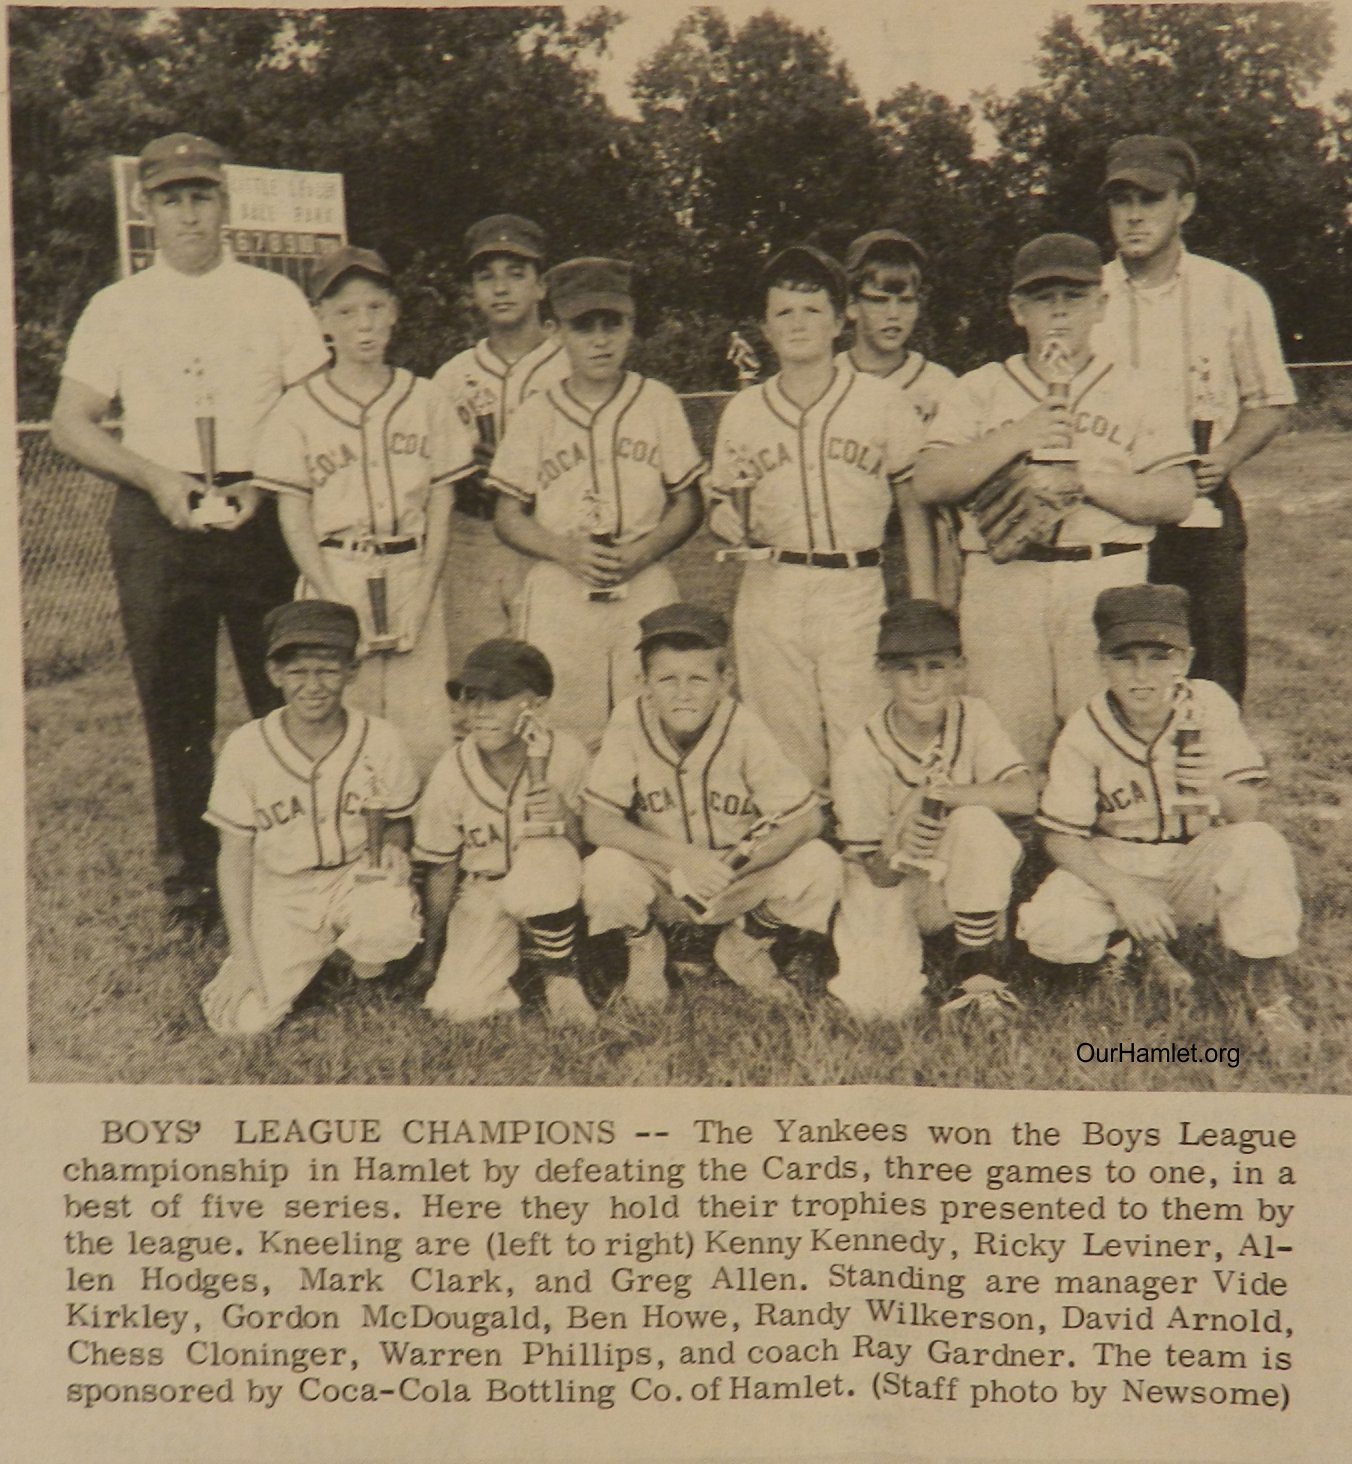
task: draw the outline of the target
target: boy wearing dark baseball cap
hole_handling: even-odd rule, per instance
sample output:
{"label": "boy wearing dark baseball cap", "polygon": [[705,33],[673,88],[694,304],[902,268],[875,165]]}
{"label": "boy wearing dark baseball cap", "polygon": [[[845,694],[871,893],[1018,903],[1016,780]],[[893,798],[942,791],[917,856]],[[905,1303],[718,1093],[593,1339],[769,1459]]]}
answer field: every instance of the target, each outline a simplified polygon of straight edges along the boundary
{"label": "boy wearing dark baseball cap", "polygon": [[[1280,832],[1258,819],[1259,789],[1268,777],[1262,756],[1243,727],[1235,702],[1213,682],[1188,676],[1192,654],[1187,593],[1175,586],[1139,585],[1109,589],[1098,596],[1093,615],[1107,687],[1069,721],[1056,743],[1039,816],[1056,869],[1019,913],[1018,932],[1035,957],[1060,965],[1098,963],[1112,941],[1126,934],[1148,980],[1181,996],[1192,989],[1193,979],[1168,948],[1188,927],[1216,927],[1223,946],[1243,961],[1250,981],[1262,980],[1262,966],[1296,951],[1301,910],[1291,852]],[[1269,997],[1253,1013],[1261,1036],[1273,1047],[1295,1046],[1305,1036],[1286,996]]]}
{"label": "boy wearing dark baseball cap", "polygon": [[784,925],[824,933],[839,895],[839,857],[821,840],[822,810],[806,779],[784,756],[760,718],[730,695],[727,621],[700,604],[676,603],[651,611],[639,623],[638,645],[644,668],[643,690],[616,708],[588,777],[584,798],[586,838],[598,847],[584,865],[585,902],[592,934],[622,928],[627,940],[628,974],[622,995],[631,1006],[659,1006],[667,1000],[665,922],[722,926],[713,952],[716,967],[750,995],[778,1002],[791,996],[770,951]]}
{"label": "boy wearing dark baseball cap", "polygon": [[588,754],[574,736],[546,726],[542,715],[554,689],[553,669],[539,648],[518,640],[498,638],[476,646],[445,690],[459,705],[467,735],[437,763],[418,808],[414,857],[432,866],[426,888],[428,934],[419,974],[432,981],[424,1005],[455,1023],[518,1011],[521,1003],[510,982],[518,971],[523,941],[544,970],[547,1010],[552,1020],[573,1026],[593,1023],[595,1015],[578,983],[573,954],[581,905],[580,798]]}
{"label": "boy wearing dark baseball cap", "polygon": [[984,701],[961,693],[965,670],[957,619],[936,603],[914,599],[889,606],[878,627],[877,661],[890,701],[852,736],[832,769],[832,789],[846,861],[843,898],[833,934],[841,965],[829,992],[862,1018],[898,1018],[919,1007],[924,991],[921,936],[954,925],[958,944],[953,976],[958,989],[940,1010],[1003,1019],[1019,1006],[998,976],[997,943],[1004,933],[1013,878],[1022,850],[1003,819],[1033,813],[1037,794],[1025,762]]}

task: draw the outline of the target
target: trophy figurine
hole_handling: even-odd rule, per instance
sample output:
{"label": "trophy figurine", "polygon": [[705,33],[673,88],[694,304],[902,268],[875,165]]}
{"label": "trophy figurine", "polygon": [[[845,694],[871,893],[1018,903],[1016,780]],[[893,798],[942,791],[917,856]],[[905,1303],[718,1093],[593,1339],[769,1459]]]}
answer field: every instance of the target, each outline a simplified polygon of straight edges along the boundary
{"label": "trophy figurine", "polygon": [[496,448],[498,438],[494,396],[491,390],[476,378],[470,378],[467,383],[470,407],[479,445],[489,455]]}
{"label": "trophy figurine", "polygon": [[[600,525],[600,504],[593,500],[589,506],[591,525],[589,534],[593,543],[613,548],[617,542],[614,531],[602,529]],[[604,587],[594,587],[589,591],[588,600],[593,603],[611,603],[626,599],[628,595],[628,584],[621,583]]]}
{"label": "trophy figurine", "polygon": [[383,865],[384,842],[387,827],[389,806],[381,784],[373,769],[365,764],[366,786],[362,796],[361,811],[365,826],[365,845],[363,865],[356,872],[356,880],[364,882],[384,879],[387,873]]}
{"label": "trophy figurine", "polygon": [[[934,794],[934,790],[948,782],[941,743],[935,743],[926,759],[924,784],[922,789],[919,810],[922,817],[938,823],[944,822],[948,806]],[[889,867],[895,872],[909,873],[915,871],[926,873],[932,883],[940,883],[947,875],[947,863],[934,857],[914,857],[900,850],[889,860]]]}
{"label": "trophy figurine", "polygon": [[[1176,752],[1181,754],[1196,748],[1202,739],[1202,729],[1198,716],[1196,702],[1187,678],[1181,678],[1175,690],[1174,703],[1176,710],[1174,740]],[[1204,818],[1208,824],[1219,814],[1219,803],[1215,797],[1181,785],[1175,772],[1175,785],[1173,794],[1168,800],[1166,806],[1168,812],[1182,816],[1185,832],[1192,832],[1188,825],[1191,818]]]}
{"label": "trophy figurine", "polygon": [[[532,710],[525,709],[518,720],[516,730],[525,743],[527,783],[529,791],[535,792],[548,786],[547,768],[553,741],[552,734],[543,726]],[[526,818],[521,831],[523,837],[563,837],[566,833],[566,826],[560,822],[537,822]]]}
{"label": "trophy figurine", "polygon": [[[1047,399],[1050,404],[1068,405],[1070,384],[1074,373],[1068,353],[1062,341],[1054,336],[1044,344],[1039,361],[1042,376],[1047,385]],[[1080,458],[1073,447],[1058,448],[1042,447],[1032,451],[1031,458],[1033,462],[1076,464]]]}
{"label": "trophy figurine", "polygon": [[366,562],[366,580],[372,632],[367,641],[367,650],[373,652],[388,652],[397,649],[400,637],[391,630],[387,570],[375,536],[370,536],[363,542],[361,551]]}
{"label": "trophy figurine", "polygon": [[731,444],[728,450],[735,469],[734,480],[721,493],[736,520],[738,536],[736,542],[716,550],[715,559],[720,563],[734,561],[743,562],[768,560],[772,554],[771,548],[755,542],[751,535],[751,496],[757,481],[749,449]]}
{"label": "trophy figurine", "polygon": [[186,371],[192,382],[195,401],[195,423],[204,485],[202,491],[189,494],[189,509],[193,522],[201,526],[208,526],[233,523],[240,511],[239,500],[224,493],[217,485],[217,421],[214,409],[214,399],[205,379],[205,368],[200,358],[195,358]]}
{"label": "trophy figurine", "polygon": [[[1209,362],[1204,358],[1201,362],[1195,362],[1189,367],[1192,386],[1192,414],[1191,427],[1194,451],[1198,460],[1210,453],[1215,425],[1216,407],[1212,392]],[[1185,527],[1221,527],[1222,516],[1219,508],[1209,496],[1210,490],[1204,490],[1199,487],[1193,509],[1185,521]]]}

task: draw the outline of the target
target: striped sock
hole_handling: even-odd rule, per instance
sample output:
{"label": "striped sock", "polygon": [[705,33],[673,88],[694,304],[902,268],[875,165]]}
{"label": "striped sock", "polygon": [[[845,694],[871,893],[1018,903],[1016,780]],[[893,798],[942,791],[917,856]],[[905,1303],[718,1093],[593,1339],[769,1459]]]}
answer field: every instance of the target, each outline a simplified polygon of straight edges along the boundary
{"label": "striped sock", "polygon": [[749,936],[758,941],[773,940],[784,927],[785,923],[777,919],[767,908],[766,903],[762,903],[744,916],[744,929]]}
{"label": "striped sock", "polygon": [[575,940],[581,911],[580,906],[576,905],[567,910],[543,915],[528,917],[524,922],[532,950],[545,960],[552,962],[565,962],[571,959],[574,953]]}
{"label": "striped sock", "polygon": [[954,913],[954,924],[957,941],[960,946],[971,948],[990,946],[994,941],[999,929],[1000,911],[975,913]]}

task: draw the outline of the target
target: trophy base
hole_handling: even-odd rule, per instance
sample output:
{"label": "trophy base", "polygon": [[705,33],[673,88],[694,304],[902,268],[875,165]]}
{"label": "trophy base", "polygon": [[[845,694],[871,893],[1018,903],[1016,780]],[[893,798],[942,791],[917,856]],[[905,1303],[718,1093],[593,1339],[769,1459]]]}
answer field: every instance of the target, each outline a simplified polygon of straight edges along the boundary
{"label": "trophy base", "polygon": [[946,876],[949,868],[944,861],[936,859],[915,859],[899,853],[889,861],[889,868],[894,872],[906,874],[917,872],[926,874],[932,883],[940,883]]}
{"label": "trophy base", "polygon": [[1030,455],[1031,462],[1047,464],[1077,464],[1080,460],[1079,454],[1073,449],[1063,449],[1049,448],[1037,450]]}
{"label": "trophy base", "polygon": [[764,562],[773,558],[773,549],[768,546],[743,545],[723,548],[716,551],[714,560],[718,563],[739,562]]}
{"label": "trophy base", "polygon": [[537,824],[526,821],[521,828],[521,837],[526,838],[561,837],[566,836],[566,825],[560,822],[541,823]]}
{"label": "trophy base", "polygon": [[588,601],[592,603],[612,603],[622,601],[628,597],[628,585],[618,585],[610,588],[591,590],[588,595]]}
{"label": "trophy base", "polygon": [[241,508],[240,501],[217,490],[209,489],[201,493],[189,494],[189,516],[192,523],[200,527],[211,527],[233,524],[240,518]]}
{"label": "trophy base", "polygon": [[397,650],[399,645],[399,636],[392,634],[371,636],[366,643],[367,653],[385,653]]}
{"label": "trophy base", "polygon": [[354,875],[355,881],[360,884],[369,884],[377,882],[387,882],[391,876],[391,871],[385,868],[376,867],[368,863],[357,869]]}
{"label": "trophy base", "polygon": [[1207,795],[1179,795],[1169,800],[1166,808],[1169,813],[1185,816],[1204,816],[1215,817],[1221,812],[1217,798]]}

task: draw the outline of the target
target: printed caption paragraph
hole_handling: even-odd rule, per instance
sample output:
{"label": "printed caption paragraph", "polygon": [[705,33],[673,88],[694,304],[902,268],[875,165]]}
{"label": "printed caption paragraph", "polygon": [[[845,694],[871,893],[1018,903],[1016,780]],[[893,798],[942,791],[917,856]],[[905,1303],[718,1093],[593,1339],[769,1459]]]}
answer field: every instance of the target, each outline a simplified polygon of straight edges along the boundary
{"label": "printed caption paragraph", "polygon": [[984,1124],[796,1115],[792,1095],[750,1118],[674,1108],[667,1126],[570,1112],[492,1119],[437,1113],[398,1117],[249,1116],[245,1118],[107,1117],[73,1126],[53,1154],[52,1281],[59,1279],[62,1351],[43,1372],[75,1410],[297,1407],[416,1409],[514,1404],[569,1411],[726,1409],[817,1400],[923,1407],[931,1416],[1087,1411],[1129,1429],[1146,1414],[1249,1418],[1294,1408],[1302,1368],[1300,1312],[1314,1303],[1315,1272],[1302,1265],[1301,1134],[1297,1124],[1226,1126],[1172,1103],[1169,1121],[1131,1125],[1093,1117],[1093,1099],[1052,1124],[1012,1116]]}

